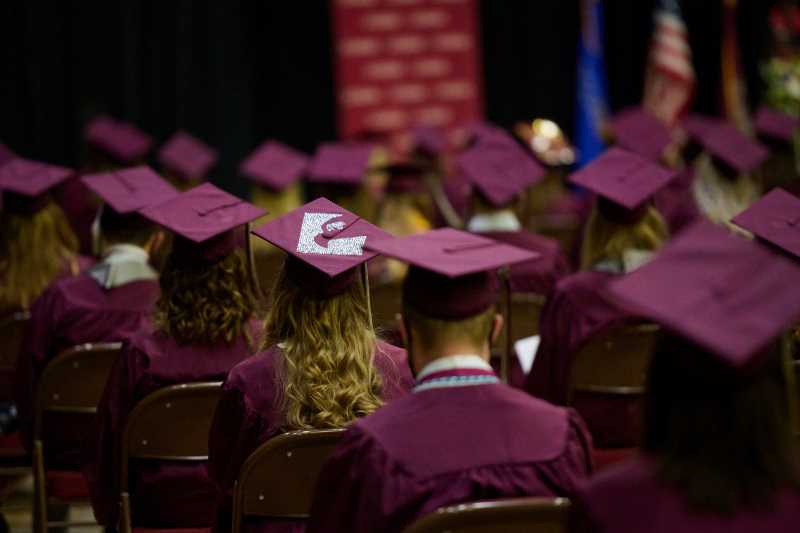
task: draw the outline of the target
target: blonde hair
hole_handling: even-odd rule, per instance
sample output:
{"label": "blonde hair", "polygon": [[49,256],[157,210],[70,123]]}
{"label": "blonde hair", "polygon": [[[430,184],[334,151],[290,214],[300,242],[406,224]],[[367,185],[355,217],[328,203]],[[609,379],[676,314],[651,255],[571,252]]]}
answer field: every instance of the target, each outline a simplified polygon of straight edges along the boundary
{"label": "blonde hair", "polygon": [[324,299],[311,298],[289,279],[284,266],[279,275],[272,293],[273,300],[265,325],[265,346],[280,345],[283,358],[283,397],[286,429],[318,429],[343,427],[355,419],[367,415],[381,406],[382,378],[373,363],[376,346],[376,337],[370,326],[363,285],[356,279],[343,294]]}
{"label": "blonde hair", "polygon": [[70,226],[64,213],[58,205],[51,201],[43,208],[31,214],[6,211],[0,213],[0,297],[0,309],[27,308],[40,293],[57,277],[64,272],[65,266],[69,265],[73,274],[77,274],[78,267],[75,258],[78,248],[78,241]]}
{"label": "blonde hair", "polygon": [[622,263],[624,252],[633,249],[648,251],[657,251],[669,237],[669,231],[663,218],[653,206],[647,206],[644,212],[635,222],[630,224],[615,222],[601,214],[596,203],[585,228],[581,252],[581,270],[588,270],[602,261],[610,260]]}

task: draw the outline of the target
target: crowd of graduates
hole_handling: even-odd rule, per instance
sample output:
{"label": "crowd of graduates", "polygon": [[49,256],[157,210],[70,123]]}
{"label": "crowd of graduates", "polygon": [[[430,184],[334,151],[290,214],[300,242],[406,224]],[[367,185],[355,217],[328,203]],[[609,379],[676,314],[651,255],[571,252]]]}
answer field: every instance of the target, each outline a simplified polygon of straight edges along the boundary
{"label": "crowd of graduates", "polygon": [[[120,445],[136,403],[171,384],[223,382],[209,435],[207,461],[134,460],[128,470],[133,527],[231,529],[235,485],[247,458],[271,439],[289,431],[347,428],[321,471],[308,519],[249,518],[243,525],[248,531],[399,532],[442,506],[503,498],[564,497],[572,501],[568,527],[575,531],[793,531],[800,526],[800,474],[792,328],[800,315],[800,201],[794,145],[799,121],[767,108],[758,111],[752,136],[720,118],[692,114],[671,130],[642,108],[630,108],[609,120],[606,152],[577,170],[574,151],[556,124],[546,120],[518,124],[512,133],[489,123],[471,124],[455,137],[426,126],[413,129],[400,145],[371,139],[321,144],[312,156],[268,139],[240,164],[240,173],[253,182],[249,202],[211,184],[217,151],[185,132],[176,132],[150,160],[152,139],[134,125],[101,115],[85,127],[86,160],[79,171],[27,158],[0,144],[0,317],[28,312],[14,369],[1,374],[2,446],[32,450],[43,439],[49,493],[82,492],[89,496],[97,522],[111,531],[120,526]],[[644,325],[657,329],[642,392],[622,396],[573,390],[573,368],[582,349],[611,332]],[[79,419],[59,412],[37,413],[39,384],[49,364],[76,345],[121,342],[94,416]],[[536,314],[509,314],[515,297],[536,303]],[[538,335],[512,339],[520,324]]]}

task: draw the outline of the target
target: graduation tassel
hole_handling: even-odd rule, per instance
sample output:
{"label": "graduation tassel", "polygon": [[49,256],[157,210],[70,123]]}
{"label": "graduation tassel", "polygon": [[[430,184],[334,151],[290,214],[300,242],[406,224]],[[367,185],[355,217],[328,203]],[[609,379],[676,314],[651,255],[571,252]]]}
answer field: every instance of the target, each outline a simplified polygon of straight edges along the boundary
{"label": "graduation tassel", "polygon": [[361,264],[362,272],[362,277],[365,293],[365,297],[370,329],[372,331],[374,331],[371,303],[370,290],[368,269],[366,261]]}
{"label": "graduation tassel", "polygon": [[787,391],[788,414],[790,425],[794,430],[795,433],[800,434],[800,422],[798,419],[798,400],[796,384],[796,378],[795,361],[793,355],[793,340],[791,331],[783,334],[781,338],[781,353],[784,373],[784,377]]}
{"label": "graduation tassel", "polygon": [[512,333],[511,329],[512,323],[512,303],[510,275],[508,267],[504,267],[500,272],[500,276],[504,284],[505,300],[505,320],[505,346],[501,357],[501,378],[502,382],[508,384],[510,368],[511,356],[513,345]]}
{"label": "graduation tassel", "polygon": [[251,222],[248,222],[246,226],[245,247],[245,251],[247,258],[247,263],[252,286],[253,290],[257,296],[258,300],[261,301],[264,295],[261,292],[260,285],[257,273],[254,252],[251,240]]}

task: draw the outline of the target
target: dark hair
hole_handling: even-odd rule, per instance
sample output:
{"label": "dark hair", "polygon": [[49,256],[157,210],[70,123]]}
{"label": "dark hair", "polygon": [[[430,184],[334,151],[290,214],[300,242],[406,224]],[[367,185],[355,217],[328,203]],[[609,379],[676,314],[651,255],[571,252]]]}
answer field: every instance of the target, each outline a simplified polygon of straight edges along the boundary
{"label": "dark hair", "polygon": [[768,508],[778,491],[787,487],[800,488],[800,473],[794,454],[794,444],[789,414],[787,385],[779,343],[769,346],[754,367],[738,370],[732,369],[702,348],[678,336],[664,333],[657,343],[648,376],[646,397],[643,448],[658,459],[660,481],[677,489],[695,511],[731,514],[743,508]]}
{"label": "dark hair", "polygon": [[100,227],[103,240],[109,244],[118,244],[127,243],[142,246],[148,241],[156,229],[156,225],[137,213],[120,214],[108,206],[104,206],[100,216]]}
{"label": "dark hair", "polygon": [[158,329],[173,338],[180,344],[214,344],[222,342],[231,345],[242,336],[248,337],[248,323],[256,314],[257,303],[242,253],[237,251],[212,264],[200,261],[188,262],[173,251],[168,257],[160,278],[161,295],[156,305],[154,321]]}

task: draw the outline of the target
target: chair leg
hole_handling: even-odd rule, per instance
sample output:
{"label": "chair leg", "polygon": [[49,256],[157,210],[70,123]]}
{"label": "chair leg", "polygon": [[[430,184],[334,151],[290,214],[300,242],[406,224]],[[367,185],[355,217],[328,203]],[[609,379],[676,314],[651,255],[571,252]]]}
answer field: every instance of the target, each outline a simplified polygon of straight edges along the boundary
{"label": "chair leg", "polygon": [[126,491],[121,494],[121,499],[120,503],[121,509],[118,530],[121,533],[132,533],[132,521],[129,495]]}
{"label": "chair leg", "polygon": [[33,454],[34,493],[33,512],[33,533],[47,533],[48,527],[46,484],[44,461],[44,457],[42,441],[38,440],[34,441]]}

